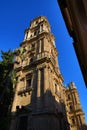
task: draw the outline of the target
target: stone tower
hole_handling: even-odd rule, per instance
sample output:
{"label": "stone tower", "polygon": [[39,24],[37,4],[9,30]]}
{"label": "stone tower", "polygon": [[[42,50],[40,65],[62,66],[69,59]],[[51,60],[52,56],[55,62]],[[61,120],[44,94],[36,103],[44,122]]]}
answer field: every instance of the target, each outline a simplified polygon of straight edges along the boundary
{"label": "stone tower", "polygon": [[82,128],[82,124],[85,124],[84,115],[82,110],[81,107],[77,91],[74,84],[72,83],[71,82],[69,88],[64,87],[63,82],[63,78],[60,72],[58,64],[58,58],[57,60],[58,53],[56,49],[55,40],[54,36],[51,32],[50,25],[46,17],[41,16],[31,21],[30,26],[29,28],[25,30],[25,34],[24,41],[20,44],[20,48],[16,49],[15,52],[16,57],[15,58],[14,68],[15,76],[14,80],[15,82],[14,87],[15,93],[11,111],[12,115],[11,125],[10,130],[87,130]]}
{"label": "stone tower", "polygon": [[56,49],[55,40],[55,39],[50,29],[50,25],[46,17],[41,16],[31,21],[30,26],[29,28],[25,30],[25,34],[24,41],[20,44],[20,48],[15,50],[16,58],[15,64],[14,65],[14,69],[16,73],[16,77],[15,78],[16,83],[14,86],[15,90],[15,94],[13,103],[12,108],[12,117],[11,126],[10,130],[67,130],[69,129],[67,121],[64,102],[63,100],[65,96],[64,88],[62,84],[63,80],[63,78],[60,72],[57,59],[58,53]]}
{"label": "stone tower", "polygon": [[75,85],[73,82],[71,82],[68,87],[65,91],[66,91],[66,103],[67,115],[68,121],[70,125],[70,130],[86,130],[87,128],[84,116],[84,113],[81,106],[78,93]]}

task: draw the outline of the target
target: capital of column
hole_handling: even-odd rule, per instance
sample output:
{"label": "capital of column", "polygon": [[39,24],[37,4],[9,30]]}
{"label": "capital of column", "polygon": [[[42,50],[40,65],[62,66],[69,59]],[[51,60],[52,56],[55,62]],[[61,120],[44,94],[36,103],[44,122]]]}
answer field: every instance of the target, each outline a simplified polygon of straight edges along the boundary
{"label": "capital of column", "polygon": [[47,66],[48,65],[44,64],[39,66],[38,65],[37,70],[41,70],[42,69],[47,68]]}

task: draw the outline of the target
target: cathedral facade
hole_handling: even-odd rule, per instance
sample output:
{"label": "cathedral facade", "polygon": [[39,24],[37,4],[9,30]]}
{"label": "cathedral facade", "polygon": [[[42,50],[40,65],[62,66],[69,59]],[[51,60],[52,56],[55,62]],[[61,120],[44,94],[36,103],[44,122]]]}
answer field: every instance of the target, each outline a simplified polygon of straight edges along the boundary
{"label": "cathedral facade", "polygon": [[70,83],[69,87],[66,88],[63,84],[64,79],[63,78],[60,71],[58,63],[58,52],[56,48],[55,39],[51,31],[50,25],[46,17],[42,16],[40,16],[31,21],[30,26],[30,27],[25,30],[25,34],[24,41],[20,44],[20,48],[16,49],[15,52],[16,56],[14,66],[14,70],[16,74],[15,78],[16,84],[14,85],[15,93],[13,101],[11,113],[12,113],[12,118],[11,123],[10,130],[85,130],[82,125],[85,125],[84,113],[83,113],[79,99],[77,90],[73,82]]}

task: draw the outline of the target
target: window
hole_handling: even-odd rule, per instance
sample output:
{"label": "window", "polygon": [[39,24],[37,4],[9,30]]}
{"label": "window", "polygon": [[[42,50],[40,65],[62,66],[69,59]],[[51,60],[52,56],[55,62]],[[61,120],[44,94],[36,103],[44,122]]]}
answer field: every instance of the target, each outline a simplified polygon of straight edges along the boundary
{"label": "window", "polygon": [[41,25],[41,33],[43,30],[43,25]]}
{"label": "window", "polygon": [[16,110],[18,111],[20,109],[19,106],[16,106]]}
{"label": "window", "polygon": [[35,46],[35,44],[32,44],[32,48],[36,47]]}
{"label": "window", "polygon": [[22,49],[22,54],[26,52],[26,48],[24,46]]}
{"label": "window", "polygon": [[55,94],[60,97],[61,97],[61,95],[59,91],[59,89],[57,83],[55,83]]}
{"label": "window", "polygon": [[69,109],[70,107],[70,111],[73,111],[73,107],[70,105]]}
{"label": "window", "polygon": [[34,33],[34,36],[36,36],[37,32],[36,34],[36,30]]}
{"label": "window", "polygon": [[31,87],[31,79],[27,79],[27,83],[26,84],[27,88]]}
{"label": "window", "polygon": [[33,58],[31,58],[30,61],[31,64],[33,62]]}
{"label": "window", "polygon": [[38,23],[38,21],[36,21],[36,26]]}
{"label": "window", "polygon": [[28,37],[28,32],[26,32],[25,37],[26,40]]}
{"label": "window", "polygon": [[71,98],[69,94],[68,96],[68,100],[72,99]]}
{"label": "window", "polygon": [[55,84],[55,94],[57,91],[57,84]]}
{"label": "window", "polygon": [[32,34],[29,36],[32,37]]}
{"label": "window", "polygon": [[75,125],[75,120],[76,119],[72,118],[72,124]]}

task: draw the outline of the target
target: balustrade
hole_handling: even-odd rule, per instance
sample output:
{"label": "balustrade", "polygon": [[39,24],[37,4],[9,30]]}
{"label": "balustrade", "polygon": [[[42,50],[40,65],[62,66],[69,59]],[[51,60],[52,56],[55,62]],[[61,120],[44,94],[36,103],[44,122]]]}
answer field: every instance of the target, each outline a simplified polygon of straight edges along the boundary
{"label": "balustrade", "polygon": [[30,87],[24,87],[20,88],[19,92],[18,90],[18,95],[25,94],[27,92],[29,92],[33,90],[32,87],[33,86],[28,86]]}

